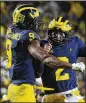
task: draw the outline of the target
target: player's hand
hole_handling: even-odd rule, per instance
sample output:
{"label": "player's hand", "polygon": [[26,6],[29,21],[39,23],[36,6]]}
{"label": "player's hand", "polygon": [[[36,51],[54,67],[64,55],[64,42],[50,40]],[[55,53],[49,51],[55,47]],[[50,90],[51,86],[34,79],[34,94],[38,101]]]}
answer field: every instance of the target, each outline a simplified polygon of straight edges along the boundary
{"label": "player's hand", "polygon": [[76,70],[80,70],[82,73],[85,69],[85,64],[82,62],[78,63],[73,63],[72,65],[72,69]]}
{"label": "player's hand", "polygon": [[45,49],[47,53],[48,52],[51,50],[52,46],[50,43],[48,43],[44,45],[44,51]]}

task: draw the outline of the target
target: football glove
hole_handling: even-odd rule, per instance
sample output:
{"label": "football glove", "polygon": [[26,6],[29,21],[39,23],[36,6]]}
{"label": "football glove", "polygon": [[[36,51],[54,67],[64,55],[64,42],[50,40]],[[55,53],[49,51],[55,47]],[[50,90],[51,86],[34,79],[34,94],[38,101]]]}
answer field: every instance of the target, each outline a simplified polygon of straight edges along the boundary
{"label": "football glove", "polygon": [[72,69],[75,70],[80,70],[82,73],[85,69],[85,64],[82,62],[78,63],[73,63],[72,65]]}

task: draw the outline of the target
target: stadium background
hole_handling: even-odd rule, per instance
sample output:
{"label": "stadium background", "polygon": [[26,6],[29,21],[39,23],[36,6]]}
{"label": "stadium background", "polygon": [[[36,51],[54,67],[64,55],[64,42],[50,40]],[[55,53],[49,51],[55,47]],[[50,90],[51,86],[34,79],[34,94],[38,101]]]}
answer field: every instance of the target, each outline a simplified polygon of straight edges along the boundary
{"label": "stadium background", "polygon": [[[85,43],[86,35],[85,31],[86,29],[85,23],[86,15],[85,6],[86,2],[84,1],[4,1],[0,2],[0,14],[1,12],[0,19],[0,35],[1,33],[0,38],[1,38],[0,40],[0,44],[3,44],[1,45],[0,46],[1,52],[3,47],[4,48],[6,36],[6,32],[7,28],[8,27],[11,22],[12,24],[12,13],[14,9],[15,9],[17,5],[24,4],[29,4],[34,6],[38,8],[43,15],[42,18],[41,18],[44,24],[43,25],[43,31],[39,31],[39,36],[40,34],[41,39],[45,39],[47,36],[47,28],[49,23],[54,17],[59,16],[67,16],[69,19],[75,31],[74,35],[75,35],[79,36]],[[5,94],[7,93],[7,88],[10,82],[8,71],[7,69],[6,71],[5,65],[3,68],[2,66],[0,67],[1,73],[1,85],[0,90],[1,88],[0,99],[3,98],[1,97],[5,98]],[[86,82],[85,75],[86,73],[79,73],[78,71],[77,75],[79,87],[80,90],[82,95],[85,96],[86,96]],[[6,62],[5,49],[2,54],[0,51],[1,60],[1,64],[7,63]],[[78,61],[83,61],[85,64],[85,60],[86,58],[79,58]]]}

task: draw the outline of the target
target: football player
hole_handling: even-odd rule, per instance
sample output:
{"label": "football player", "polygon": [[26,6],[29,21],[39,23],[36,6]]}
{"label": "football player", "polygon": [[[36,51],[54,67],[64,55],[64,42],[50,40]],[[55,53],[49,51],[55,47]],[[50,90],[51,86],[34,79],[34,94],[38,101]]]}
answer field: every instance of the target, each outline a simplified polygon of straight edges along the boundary
{"label": "football player", "polygon": [[[58,18],[52,20],[49,25],[48,32],[48,41],[45,40],[41,42],[41,46],[49,52],[51,46],[49,46],[50,42],[52,44],[52,48],[50,52],[53,55],[64,61],[71,63],[72,63],[76,62],[78,57],[86,57],[86,46],[81,39],[75,36],[72,36],[72,29],[71,25],[69,21],[62,17],[58,17]],[[82,96],[80,94],[80,90],[79,92],[77,82],[76,75],[76,71],[72,69],[71,70],[63,68],[58,68],[57,70],[49,69],[51,68],[45,65],[44,68],[43,72],[42,77],[43,86],[45,87],[55,89],[52,91],[53,90],[49,91],[47,90],[45,91],[46,95],[43,97],[42,102],[73,102],[71,103],[78,102],[84,102],[84,100]],[[84,71],[82,70],[81,70],[82,72]],[[78,68],[77,69],[78,71]]]}
{"label": "football player", "polygon": [[12,81],[8,88],[8,97],[11,102],[35,102],[36,100],[35,101],[34,91],[33,87],[35,79],[33,61],[33,57],[37,58],[45,64],[51,67],[56,69],[57,67],[61,67],[72,68],[76,69],[77,65],[73,65],[69,63],[62,61],[54,56],[49,54],[44,50],[40,46],[40,41],[39,37],[37,33],[38,27],[40,26],[39,17],[39,13],[38,9],[28,5],[20,5],[14,10],[13,15],[13,23],[8,27],[7,34],[6,48],[7,52],[8,61],[7,68],[9,69],[9,73]]}

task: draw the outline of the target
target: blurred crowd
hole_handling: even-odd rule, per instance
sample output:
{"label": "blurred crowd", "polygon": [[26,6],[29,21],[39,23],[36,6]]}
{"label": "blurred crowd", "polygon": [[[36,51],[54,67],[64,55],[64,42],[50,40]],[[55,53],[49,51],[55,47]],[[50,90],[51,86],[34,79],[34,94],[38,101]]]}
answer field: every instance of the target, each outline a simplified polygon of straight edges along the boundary
{"label": "blurred crowd", "polygon": [[[72,35],[76,35],[79,36],[85,43],[86,36],[85,29],[86,31],[85,21],[86,17],[86,13],[85,6],[86,2],[84,1],[7,1],[5,1],[0,2],[0,13],[1,11],[0,20],[1,18],[0,23],[0,50],[1,48],[0,55],[1,59],[0,60],[2,65],[0,69],[1,71],[1,89],[0,98],[6,99],[5,97],[7,92],[7,88],[10,82],[9,73],[8,75],[8,70],[6,68],[6,60],[5,47],[4,49],[6,38],[6,34],[7,28],[12,22],[12,14],[13,10],[17,7],[16,6],[23,4],[29,4],[33,6],[37,7],[42,14],[41,18],[43,23],[42,31],[39,31],[39,36],[40,34],[41,39],[43,39],[47,38],[47,30],[49,22],[55,17],[59,16],[63,16],[67,17],[70,21],[74,30],[74,34]],[[81,91],[81,93],[84,97],[86,95],[85,90],[86,90],[86,86],[85,73],[84,74],[82,73],[77,73],[78,75],[77,74],[79,85],[79,87]],[[86,58],[79,58],[78,61],[83,61],[85,64],[85,60]]]}

